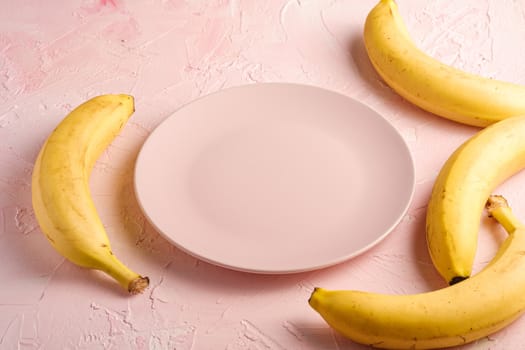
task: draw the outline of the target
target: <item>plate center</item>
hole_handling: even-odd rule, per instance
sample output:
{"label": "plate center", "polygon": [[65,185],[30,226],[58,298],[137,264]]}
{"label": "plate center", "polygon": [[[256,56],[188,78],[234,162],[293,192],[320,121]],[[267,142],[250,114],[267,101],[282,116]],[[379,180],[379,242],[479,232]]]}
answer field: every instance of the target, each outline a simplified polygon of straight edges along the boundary
{"label": "plate center", "polygon": [[188,177],[191,198],[196,210],[204,220],[211,221],[213,226],[222,228],[223,234],[239,236],[241,240],[257,237],[269,236],[295,239],[292,233],[296,232],[304,238],[324,232],[348,228],[353,199],[360,197],[363,183],[359,169],[355,167],[355,152],[339,134],[297,122],[283,122],[277,123],[251,124],[223,135],[209,143],[195,158]]}

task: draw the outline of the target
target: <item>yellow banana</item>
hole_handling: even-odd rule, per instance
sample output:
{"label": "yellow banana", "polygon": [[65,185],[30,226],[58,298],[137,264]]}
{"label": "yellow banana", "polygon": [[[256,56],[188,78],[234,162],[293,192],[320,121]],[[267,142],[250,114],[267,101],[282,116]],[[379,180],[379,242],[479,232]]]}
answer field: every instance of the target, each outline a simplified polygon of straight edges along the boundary
{"label": "yellow banana", "polygon": [[480,130],[458,148],[445,163],[435,181],[427,209],[426,228],[427,244],[434,266],[450,285],[470,276],[477,248],[478,234],[483,207],[488,197],[499,184],[525,167],[525,116],[505,119]]}
{"label": "yellow banana", "polygon": [[383,80],[399,94],[412,103],[432,113],[462,123],[477,126],[486,126],[511,116],[525,114],[525,87],[515,84],[486,78],[465,72],[442,63],[426,54],[415,45],[408,32],[394,0],[380,0],[367,17],[364,28],[364,41],[370,61]]}
{"label": "yellow banana", "polygon": [[390,295],[347,290],[327,290],[317,287],[310,296],[309,303],[324,319],[327,323],[340,333],[356,342],[380,348],[395,349],[433,349],[461,345],[489,335],[501,329],[519,317],[525,310],[525,226],[518,221],[502,197],[494,196],[489,199],[487,207],[490,214],[508,231],[509,235],[502,244],[493,260],[478,274],[460,283],[431,292],[408,295]]}
{"label": "yellow banana", "polygon": [[128,291],[133,294],[143,291],[149,285],[149,280],[132,271],[113,255],[106,232],[90,195],[89,178],[93,166],[103,150],[112,142],[134,111],[134,101],[131,95],[101,95],[83,103],[68,114],[46,140],[36,160],[32,176],[32,201],[35,215],[43,232],[53,247],[67,259],[80,266],[103,271],[115,279]]}

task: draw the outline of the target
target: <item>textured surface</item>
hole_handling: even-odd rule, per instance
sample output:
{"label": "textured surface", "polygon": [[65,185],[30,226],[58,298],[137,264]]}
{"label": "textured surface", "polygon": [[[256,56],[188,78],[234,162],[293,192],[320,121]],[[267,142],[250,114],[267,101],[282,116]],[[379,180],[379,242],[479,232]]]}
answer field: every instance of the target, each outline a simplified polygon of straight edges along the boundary
{"label": "textured surface", "polygon": [[[393,293],[411,293],[444,287],[432,266],[425,246],[424,215],[433,180],[447,156],[477,129],[438,118],[407,103],[382,83],[368,62],[360,36],[365,16],[376,1],[322,0],[285,0],[143,1],[106,0],[48,1],[23,0],[9,6],[4,0],[0,14],[0,275],[5,285],[0,291],[0,348],[11,349],[274,349],[364,349],[341,337],[328,328],[306,302],[313,287],[346,288]],[[314,84],[355,98],[382,113],[404,136],[415,158],[417,187],[409,212],[391,235],[371,251],[346,263],[320,271],[284,276],[263,276],[231,271],[201,262],[174,248],[148,225],[138,207],[133,192],[133,167],[138,150],[152,129],[179,107],[200,96],[230,86],[272,81]],[[33,162],[44,139],[70,109],[94,95],[112,92],[130,93],[136,97],[136,113],[95,167],[91,181],[93,196],[110,236],[115,253],[135,269],[151,278],[151,286],[143,295],[128,297],[101,273],[83,270],[63,260],[44,239],[33,216],[30,199],[30,178]],[[525,1],[468,0],[462,1],[398,0],[399,7],[415,40],[426,52],[449,64],[482,75],[525,84],[525,72],[521,52],[525,38]],[[525,321],[524,317],[502,331],[463,348],[468,349],[521,349]],[[499,227],[484,218],[475,269],[481,268],[491,257],[504,235]],[[521,173],[500,186],[499,193],[506,195],[518,216],[525,217],[525,177]],[[381,202],[369,210],[381,210]]]}

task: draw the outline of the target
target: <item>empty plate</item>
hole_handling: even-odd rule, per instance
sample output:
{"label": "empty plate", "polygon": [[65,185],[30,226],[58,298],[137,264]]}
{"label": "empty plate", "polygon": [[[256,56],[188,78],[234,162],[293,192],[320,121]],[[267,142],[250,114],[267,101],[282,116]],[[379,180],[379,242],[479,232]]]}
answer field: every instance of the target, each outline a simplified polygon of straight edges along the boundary
{"label": "empty plate", "polygon": [[230,88],[203,97],[179,109],[159,125],[146,140],[137,159],[135,173],[135,188],[139,203],[147,218],[162,235],[182,250],[205,261],[232,269],[260,273],[292,273],[316,269],[342,262],[367,250],[382,240],[398,223],[408,208],[414,189],[414,166],[409,150],[403,139],[392,125],[375,111],[346,96],[316,87],[281,83],[269,83]]}

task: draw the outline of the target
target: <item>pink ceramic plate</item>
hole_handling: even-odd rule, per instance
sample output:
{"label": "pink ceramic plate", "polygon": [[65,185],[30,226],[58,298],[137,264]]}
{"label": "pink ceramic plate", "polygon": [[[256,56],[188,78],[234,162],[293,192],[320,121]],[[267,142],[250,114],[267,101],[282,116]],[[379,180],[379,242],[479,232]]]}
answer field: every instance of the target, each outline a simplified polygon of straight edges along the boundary
{"label": "pink ceramic plate", "polygon": [[366,106],[340,94],[314,87],[290,84],[257,84],[223,90],[199,99],[177,111],[157,127],[145,142],[136,163],[135,182],[138,201],[150,222],[171,242],[186,252],[211,263],[238,270],[261,273],[288,273],[305,271],[333,265],[362,253],[382,240],[398,223],[408,208],[414,189],[414,167],[410,153],[402,138],[384,118]]}

